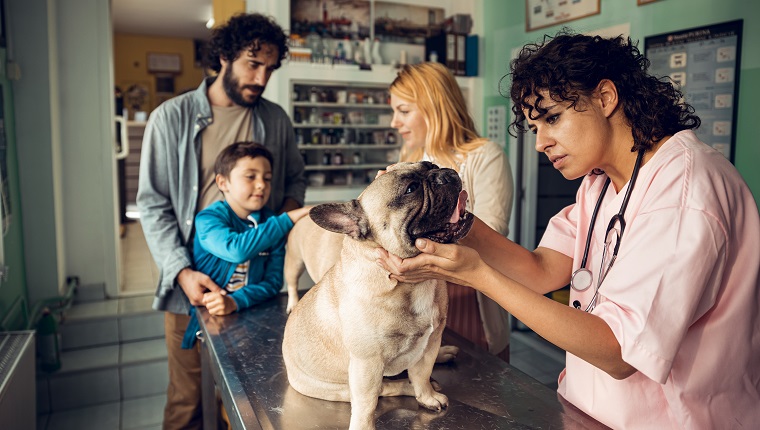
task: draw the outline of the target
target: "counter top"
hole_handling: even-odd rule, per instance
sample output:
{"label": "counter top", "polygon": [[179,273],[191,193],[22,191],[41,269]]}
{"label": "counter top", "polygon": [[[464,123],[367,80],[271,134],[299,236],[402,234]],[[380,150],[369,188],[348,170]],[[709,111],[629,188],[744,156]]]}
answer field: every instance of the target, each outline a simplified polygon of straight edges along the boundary
{"label": "counter top", "polygon": [[[246,311],[222,317],[210,316],[204,307],[197,310],[203,335],[204,387],[208,386],[211,376],[219,390],[234,429],[324,429],[347,428],[350,416],[350,403],[319,400],[302,395],[289,386],[281,353],[282,337],[287,316],[285,312],[287,296],[282,294],[276,298]],[[442,343],[459,346],[460,352],[454,363],[436,364],[432,375],[449,399],[449,408],[438,414],[419,407],[413,396],[380,398],[375,416],[377,429],[433,428],[438,429],[501,429],[510,428],[529,429],[538,428],[591,429],[606,428],[564,400],[554,391],[501,360],[481,350],[451,331],[445,330]],[[208,414],[209,401],[204,393],[204,414]]]}

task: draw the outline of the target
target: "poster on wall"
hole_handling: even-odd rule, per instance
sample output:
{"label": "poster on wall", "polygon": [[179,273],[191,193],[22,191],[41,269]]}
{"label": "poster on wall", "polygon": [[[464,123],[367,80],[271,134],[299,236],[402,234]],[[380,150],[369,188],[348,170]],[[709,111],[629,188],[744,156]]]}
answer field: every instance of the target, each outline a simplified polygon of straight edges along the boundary
{"label": "poster on wall", "polygon": [[700,139],[722,153],[732,162],[734,161],[735,139],[741,44],[743,20],[728,22],[645,37],[645,55],[651,62],[650,73],[656,76],[668,76],[683,93],[686,102],[692,105],[702,122],[700,127],[694,131]]}
{"label": "poster on wall", "polygon": [[555,25],[600,13],[600,0],[526,0],[526,31],[531,31]]}

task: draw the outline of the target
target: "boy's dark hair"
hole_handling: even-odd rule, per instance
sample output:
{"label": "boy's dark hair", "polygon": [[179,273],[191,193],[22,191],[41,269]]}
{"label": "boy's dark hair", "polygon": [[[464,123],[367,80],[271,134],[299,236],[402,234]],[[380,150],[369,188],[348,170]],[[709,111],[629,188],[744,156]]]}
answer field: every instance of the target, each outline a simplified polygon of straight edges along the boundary
{"label": "boy's dark hair", "polygon": [[229,178],[230,173],[240,159],[247,157],[254,158],[259,157],[263,157],[267,159],[272,166],[273,158],[272,154],[267,148],[260,144],[253,142],[237,142],[230,145],[220,152],[216,159],[214,167],[214,173],[221,175],[226,178]]}
{"label": "boy's dark hair", "polygon": [[[554,101],[570,101],[573,109],[583,110],[583,98],[590,96],[603,78],[612,81],[616,86],[625,118],[632,129],[634,144],[630,151],[636,152],[640,149],[649,150],[654,142],[680,131],[699,127],[701,122],[692,106],[682,101],[682,93],[674,87],[669,78],[661,79],[648,74],[649,62],[628,37],[607,38],[574,34],[569,29],[563,29],[553,37],[545,35],[542,43],[525,45],[517,58],[510,62],[510,74],[501,79],[511,78],[510,96],[513,103],[512,110],[515,116],[509,131],[526,132],[524,108],[532,120],[546,113],[539,105],[542,98],[540,91],[547,90]],[[535,96],[536,100],[531,104],[528,100]]]}
{"label": "boy's dark hair", "polygon": [[226,24],[213,29],[208,52],[208,63],[210,68],[218,73],[221,69],[220,58],[233,63],[239,57],[242,52],[249,50],[256,52],[260,50],[263,43],[273,45],[279,51],[279,58],[275,68],[279,68],[282,61],[288,53],[287,38],[282,28],[270,17],[254,13],[248,14],[243,13],[232,16]]}

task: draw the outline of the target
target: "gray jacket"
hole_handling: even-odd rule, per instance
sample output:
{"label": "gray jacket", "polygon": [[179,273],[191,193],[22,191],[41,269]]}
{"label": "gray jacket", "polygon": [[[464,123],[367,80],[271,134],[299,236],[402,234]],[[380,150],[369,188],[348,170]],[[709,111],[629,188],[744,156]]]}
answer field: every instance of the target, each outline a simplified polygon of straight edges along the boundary
{"label": "gray jacket", "polygon": [[[159,270],[159,283],[153,305],[153,309],[185,314],[190,310],[189,301],[175,280],[181,269],[192,266],[192,259],[188,245],[191,239],[199,195],[201,131],[211,123],[212,111],[207,95],[208,86],[213,82],[213,77],[203,81],[197,90],[168,100],[151,113],[146,127],[142,146],[137,200],[142,226],[148,246]],[[272,152],[274,158],[272,187],[269,205],[276,212],[288,196],[303,204],[306,186],[303,160],[296,145],[292,123],[283,108],[261,97],[254,110],[254,137]]]}

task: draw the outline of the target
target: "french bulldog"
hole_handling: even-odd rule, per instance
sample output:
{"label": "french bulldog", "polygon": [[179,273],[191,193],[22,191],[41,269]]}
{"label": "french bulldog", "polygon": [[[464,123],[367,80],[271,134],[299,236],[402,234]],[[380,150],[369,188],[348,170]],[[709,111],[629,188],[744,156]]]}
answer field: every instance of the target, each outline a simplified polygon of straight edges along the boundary
{"label": "french bulldog", "polygon": [[[420,405],[430,410],[439,411],[448,406],[448,397],[432,388],[430,377],[439,349],[447,315],[448,299],[445,281],[433,280],[412,284],[391,279],[388,272],[376,264],[376,248],[380,247],[404,259],[420,254],[414,243],[417,238],[425,238],[442,243],[452,243],[466,235],[475,219],[465,209],[467,194],[457,173],[451,169],[442,169],[429,162],[395,164],[372,182],[356,200],[318,205],[310,210],[310,218],[317,226],[340,235],[324,240],[317,235],[310,235],[310,247],[291,245],[297,239],[300,221],[290,233],[287,248],[305,256],[305,250],[329,260],[328,243],[342,240],[337,262],[329,268],[329,262],[311,265],[317,270],[326,270],[319,280],[292,309],[285,327],[282,349],[288,379],[292,388],[304,395],[321,399],[351,403],[350,430],[374,429],[374,413],[380,396],[415,396]],[[409,379],[383,379],[406,371]],[[286,255],[286,274],[289,269]]]}

